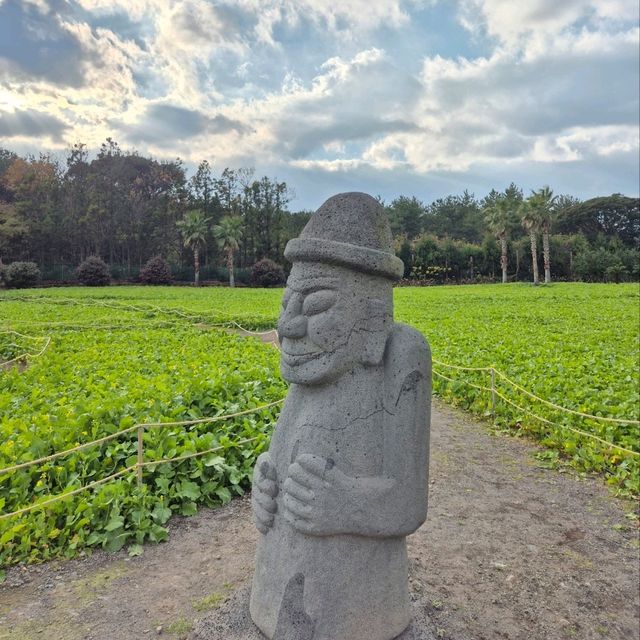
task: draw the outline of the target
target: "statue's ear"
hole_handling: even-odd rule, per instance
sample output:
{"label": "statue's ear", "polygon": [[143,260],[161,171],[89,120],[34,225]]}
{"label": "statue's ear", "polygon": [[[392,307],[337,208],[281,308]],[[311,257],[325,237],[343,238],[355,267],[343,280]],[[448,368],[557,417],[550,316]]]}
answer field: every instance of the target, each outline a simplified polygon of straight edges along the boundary
{"label": "statue's ear", "polygon": [[381,299],[369,299],[366,303],[368,307],[365,324],[366,325],[363,337],[364,345],[362,359],[363,364],[372,366],[377,365],[382,361],[391,324],[391,318],[387,306]]}

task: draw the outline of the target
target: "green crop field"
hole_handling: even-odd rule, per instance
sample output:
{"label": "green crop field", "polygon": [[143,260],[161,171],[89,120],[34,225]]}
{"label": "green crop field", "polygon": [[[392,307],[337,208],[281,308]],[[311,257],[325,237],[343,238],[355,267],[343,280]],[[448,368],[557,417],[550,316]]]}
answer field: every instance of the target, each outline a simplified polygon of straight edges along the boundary
{"label": "green crop field", "polygon": [[[281,399],[286,387],[277,374],[278,356],[276,349],[223,331],[180,313],[114,308],[112,296],[90,306],[86,295],[71,303],[59,297],[60,291],[46,291],[47,300],[14,301],[1,297],[0,363],[23,353],[39,353],[50,338],[50,343],[41,356],[28,360],[29,365],[0,369],[0,468],[42,457],[127,429],[139,422],[173,422],[239,412]],[[193,514],[198,504],[217,505],[245,491],[256,455],[264,448],[277,413],[277,407],[218,423],[148,429],[143,436],[145,462],[221,448],[217,453],[144,468],[144,483],[140,488],[132,472],[94,489],[31,512],[0,521],[0,566],[22,560],[36,561],[98,545],[114,550],[128,545],[135,554],[144,540],[163,540],[167,533],[163,526],[172,513]],[[137,433],[133,430],[109,441],[42,464],[0,476],[0,515],[96,481],[136,463]],[[170,306],[161,297],[167,290],[131,290],[139,309],[151,292],[156,305]],[[189,301],[190,290],[175,290],[182,304]],[[232,443],[252,438],[251,442],[237,447]],[[202,309],[209,304],[197,291]]]}
{"label": "green crop field", "polygon": [[[496,426],[533,435],[550,448],[542,457],[551,466],[562,456],[580,470],[602,472],[622,493],[637,494],[639,489],[638,458],[619,449],[609,449],[599,441],[581,436],[568,428],[579,429],[630,450],[640,451],[640,433],[638,425],[623,420],[639,420],[640,291],[636,285],[566,284],[543,287],[520,285],[502,285],[430,288],[426,290],[400,289],[395,292],[398,318],[422,330],[431,342],[434,361],[434,386],[440,395],[481,415],[491,411],[491,394],[468,385],[491,387],[490,372],[459,371],[436,363],[470,367],[494,367],[507,378],[541,399],[578,412],[616,419],[620,423],[586,418],[555,409],[519,390],[499,376],[495,376],[496,390],[521,409],[517,409],[498,398],[496,404]],[[530,412],[555,424],[550,425],[532,417]],[[445,381],[436,374],[443,374],[457,382]]]}
{"label": "green crop field", "polygon": [[[275,326],[282,290],[274,289],[115,287],[96,289],[74,288],[1,292],[0,301],[0,364],[28,352],[35,357],[0,368],[0,468],[40,458],[129,428],[136,423],[190,420],[254,408],[281,399],[287,388],[278,375],[278,354],[272,346],[228,333],[231,321],[256,330]],[[638,426],[623,420],[638,420],[640,293],[637,285],[556,284],[538,287],[516,284],[396,289],[396,319],[419,328],[430,341],[434,359],[434,388],[437,394],[482,416],[491,413],[491,393],[475,387],[491,387],[490,371],[468,371],[449,367],[495,367],[500,373],[541,399],[578,412],[615,419],[620,422],[604,421],[566,413],[533,398],[496,374],[495,390],[513,404],[498,397],[491,426],[533,436],[548,446],[539,463],[552,466],[562,460],[581,470],[601,472],[619,493],[638,494],[639,450]],[[219,452],[144,468],[144,482],[139,487],[134,473],[22,515],[0,520],[0,566],[24,560],[36,561],[100,545],[112,550],[126,546],[137,554],[144,539],[161,540],[167,535],[164,525],[172,513],[193,514],[199,504],[218,505],[247,488],[254,457],[264,448],[278,411],[275,407],[213,424],[178,425],[146,430],[143,439],[145,461],[184,456],[217,448]],[[0,516],[64,492],[69,492],[136,464],[137,449],[135,429],[103,443],[42,464],[0,475]],[[612,448],[579,432],[588,433],[622,448]]]}

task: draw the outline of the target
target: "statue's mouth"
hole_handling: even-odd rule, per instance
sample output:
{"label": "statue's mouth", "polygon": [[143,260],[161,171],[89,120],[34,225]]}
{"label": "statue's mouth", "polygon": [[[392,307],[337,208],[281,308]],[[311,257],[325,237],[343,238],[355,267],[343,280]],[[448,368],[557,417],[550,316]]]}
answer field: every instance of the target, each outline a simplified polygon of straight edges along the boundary
{"label": "statue's mouth", "polygon": [[281,353],[282,359],[287,365],[292,366],[296,366],[304,364],[319,357],[323,355],[324,352],[314,352],[302,354],[296,354],[288,353],[283,350]]}
{"label": "statue's mouth", "polygon": [[283,361],[290,366],[297,366],[308,362],[323,355],[324,351],[314,348],[313,345],[305,344],[297,344],[293,341],[285,339],[283,340],[281,353]]}

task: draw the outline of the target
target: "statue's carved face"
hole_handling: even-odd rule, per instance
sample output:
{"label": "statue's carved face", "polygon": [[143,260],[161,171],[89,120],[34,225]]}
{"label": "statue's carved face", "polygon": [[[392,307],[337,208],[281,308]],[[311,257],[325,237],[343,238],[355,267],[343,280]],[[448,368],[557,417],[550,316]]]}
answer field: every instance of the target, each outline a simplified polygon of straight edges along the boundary
{"label": "statue's carved face", "polygon": [[367,277],[342,267],[316,263],[296,262],[292,269],[283,298],[282,310],[277,324],[282,348],[281,373],[287,381],[299,384],[321,384],[335,380],[361,362],[370,341],[375,340],[376,331],[368,325],[371,306]]}

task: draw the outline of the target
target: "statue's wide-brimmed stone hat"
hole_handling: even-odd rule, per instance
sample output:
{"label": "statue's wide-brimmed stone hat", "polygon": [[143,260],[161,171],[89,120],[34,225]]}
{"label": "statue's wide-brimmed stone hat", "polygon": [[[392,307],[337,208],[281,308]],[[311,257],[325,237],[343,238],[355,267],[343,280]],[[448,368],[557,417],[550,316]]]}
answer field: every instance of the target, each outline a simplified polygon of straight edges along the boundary
{"label": "statue's wide-brimmed stone hat", "polygon": [[284,255],[291,262],[308,261],[336,264],[360,271],[393,279],[401,279],[404,269],[403,262],[394,254],[392,236],[389,223],[383,207],[372,197],[364,193],[353,192],[335,195],[327,200],[312,216],[298,238],[292,239],[286,246]]}

